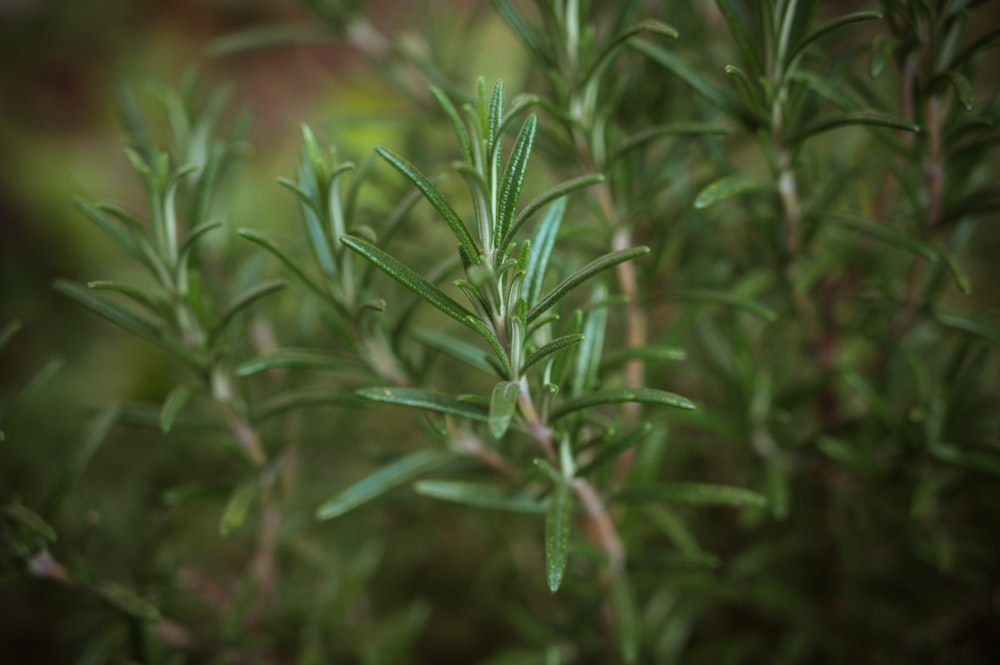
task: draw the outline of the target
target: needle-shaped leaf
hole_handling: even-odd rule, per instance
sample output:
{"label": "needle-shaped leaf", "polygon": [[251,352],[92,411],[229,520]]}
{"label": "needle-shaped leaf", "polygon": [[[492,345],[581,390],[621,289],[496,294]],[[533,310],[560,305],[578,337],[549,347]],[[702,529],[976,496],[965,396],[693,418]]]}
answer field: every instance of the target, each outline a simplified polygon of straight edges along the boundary
{"label": "needle-shaped leaf", "polygon": [[370,387],[357,390],[356,394],[369,400],[398,405],[429,410],[448,415],[462,417],[480,421],[488,421],[488,410],[482,406],[430,391],[420,389],[396,387]]}
{"label": "needle-shaped leaf", "polygon": [[889,245],[893,246],[921,257],[932,262],[938,262],[940,257],[937,251],[904,232],[882,223],[875,222],[856,215],[839,212],[828,212],[824,216],[837,226],[866,234]]}
{"label": "needle-shaped leaf", "polygon": [[308,349],[286,347],[273,352],[255,357],[241,363],[236,369],[236,375],[241,376],[249,376],[276,368],[304,368],[318,370],[327,370],[344,368],[346,364],[342,357]]}
{"label": "needle-shaped leaf", "polygon": [[972,111],[974,107],[974,88],[971,82],[959,72],[949,71],[947,75],[950,83],[965,111]]}
{"label": "needle-shaped leaf", "polygon": [[770,189],[774,186],[772,182],[737,174],[731,174],[720,178],[710,184],[699,193],[694,202],[694,208],[703,209],[727,199],[755,191]]}
{"label": "needle-shaped leaf", "polygon": [[272,397],[260,402],[254,412],[254,418],[258,421],[264,421],[271,417],[294,410],[306,408],[331,407],[342,407],[357,409],[364,403],[354,392],[343,391],[327,388],[304,388],[296,390],[284,390]]}
{"label": "needle-shaped leaf", "polygon": [[554,593],[560,588],[568,561],[573,504],[571,488],[568,484],[562,483],[555,488],[549,504],[546,520],[545,540],[546,579],[549,590]]}
{"label": "needle-shaped leaf", "polygon": [[559,230],[566,206],[567,198],[563,196],[555,200],[539,224],[531,241],[528,262],[522,288],[524,300],[529,307],[535,305],[540,297],[544,279],[548,264]]}
{"label": "needle-shaped leaf", "polygon": [[914,132],[922,131],[920,126],[904,118],[881,112],[868,110],[842,114],[816,123],[802,130],[788,140],[789,145],[795,145],[806,139],[821,133],[842,127],[850,125],[883,127],[900,130]]}
{"label": "needle-shaped leaf", "polygon": [[739,507],[763,507],[767,505],[767,500],[763,495],[744,488],[725,485],[691,482],[678,482],[674,483],[663,483],[647,487],[635,487],[627,489],[618,495],[619,499],[629,503],[660,502],[672,502],[705,505],[719,505]]}
{"label": "needle-shaped leaf", "polygon": [[670,361],[681,361],[687,358],[686,351],[677,347],[657,345],[650,345],[639,347],[628,347],[605,354],[602,358],[600,368],[604,369],[625,363],[630,360],[641,360],[647,363]]}
{"label": "needle-shaped leaf", "polygon": [[270,280],[255,286],[240,294],[227,308],[222,314],[211,330],[209,336],[210,343],[214,342],[227,328],[239,314],[247,309],[257,301],[279,290],[283,289],[286,285],[285,280]]}
{"label": "needle-shaped leaf", "polygon": [[298,261],[294,260],[273,242],[251,229],[242,228],[237,231],[238,235],[264,248],[282,262],[301,282],[321,299],[330,302],[330,295],[303,271]]}
{"label": "needle-shaped leaf", "polygon": [[499,439],[505,434],[516,411],[517,403],[517,398],[520,392],[520,384],[515,381],[501,381],[495,385],[491,394],[488,421],[490,431],[494,438]]}
{"label": "needle-shaped leaf", "polygon": [[229,535],[241,526],[246,520],[249,514],[250,505],[258,494],[259,486],[257,482],[252,481],[241,484],[233,491],[224,508],[219,527],[220,534],[224,537]]}
{"label": "needle-shaped leaf", "polygon": [[611,594],[610,598],[614,616],[617,626],[617,631],[622,661],[627,665],[631,665],[637,662],[639,649],[640,627],[637,619],[638,611],[634,592],[627,576],[622,574],[614,577],[611,584]]}
{"label": "needle-shaped leaf", "polygon": [[411,329],[412,336],[425,345],[437,351],[445,354],[457,360],[489,374],[493,374],[493,369],[486,359],[486,352],[480,347],[469,343],[464,340],[436,331],[415,327]]}
{"label": "needle-shaped leaf", "polygon": [[747,312],[769,322],[775,322],[778,318],[777,312],[756,300],[733,292],[708,289],[686,289],[674,293],[673,297],[680,301],[720,304]]}
{"label": "needle-shaped leaf", "polygon": [[576,472],[578,476],[583,476],[612,463],[625,451],[634,446],[649,434],[653,428],[651,424],[647,422],[642,425],[618,438],[600,446],[599,452],[585,465],[579,468]]}
{"label": "needle-shaped leaf", "polygon": [[20,320],[14,320],[5,325],[0,334],[0,350],[1,352],[10,341],[21,329],[23,325]]}
{"label": "needle-shaped leaf", "polygon": [[941,325],[975,335],[991,341],[1000,345],[1000,328],[998,328],[976,320],[944,313],[935,315],[935,318]]}
{"label": "needle-shaped leaf", "polygon": [[116,304],[95,295],[84,286],[65,280],[58,280],[55,284],[56,290],[68,296],[77,302],[100,316],[133,333],[161,347],[167,346],[159,329],[156,325]]}
{"label": "needle-shaped leaf", "polygon": [[410,162],[401,156],[385,148],[380,147],[376,149],[379,155],[385,159],[405,177],[412,182],[443,218],[449,226],[463,248],[470,257],[479,257],[479,252],[468,230],[451,205],[430,179],[426,176]]}
{"label": "needle-shaped leaf", "polygon": [[599,53],[595,57],[591,65],[580,79],[580,84],[584,85],[593,77],[597,75],[612,61],[614,57],[630,39],[645,32],[649,32],[662,37],[677,38],[678,34],[677,30],[671,26],[655,19],[646,19],[624,30],[610,39]]}
{"label": "needle-shaped leaf", "polygon": [[602,405],[629,402],[636,402],[657,405],[664,405],[689,410],[695,409],[696,405],[688,399],[680,395],[663,390],[646,388],[635,389],[612,389],[596,391],[565,402],[552,412],[551,420],[555,421],[573,412]]}
{"label": "needle-shaped leaf", "polygon": [[422,480],[414,483],[414,490],[421,495],[462,504],[474,507],[528,513],[546,513],[549,500],[542,500],[523,492],[513,492],[499,486],[475,482],[459,481]]}
{"label": "needle-shaped leaf", "polygon": [[650,251],[648,247],[640,246],[606,254],[576,271],[561,282],[539,301],[528,313],[528,322],[532,321],[545,312],[578,286],[592,277],[619,264],[643,255]]}
{"label": "needle-shaped leaf", "polygon": [[492,0],[492,4],[499,14],[525,46],[540,63],[549,63],[550,59],[543,48],[539,40],[515,6],[510,0]]}
{"label": "needle-shaped leaf", "polygon": [[509,229],[500,246],[505,248],[513,239],[514,235],[528,219],[546,205],[574,191],[602,182],[605,177],[601,174],[589,174],[565,181],[546,190],[540,194],[525,206],[518,214],[511,224]]}
{"label": "needle-shaped leaf", "polygon": [[130,589],[111,581],[104,581],[96,587],[97,592],[106,600],[114,606],[128,614],[141,620],[153,623],[160,621],[163,617],[157,608]]}
{"label": "needle-shaped leaf", "polygon": [[522,368],[522,372],[526,372],[531,367],[558,352],[571,347],[583,341],[586,336],[582,333],[566,335],[554,339],[537,350],[526,359]]}
{"label": "needle-shaped leaf", "polygon": [[533,114],[526,120],[519,133],[514,147],[507,163],[500,188],[496,222],[494,229],[494,246],[501,247],[500,243],[506,236],[515,215],[523,184],[537,124],[537,117]]}
{"label": "needle-shaped leaf", "polygon": [[423,474],[440,467],[455,459],[455,455],[447,451],[437,450],[423,450],[397,459],[363,479],[355,483],[322,504],[318,509],[316,515],[319,520],[326,520],[340,516]]}
{"label": "needle-shaped leaf", "polygon": [[444,92],[435,86],[431,86],[430,91],[444,111],[451,122],[455,133],[461,147],[463,156],[468,164],[473,164],[473,154],[470,146],[469,135],[467,130],[452,102]]}
{"label": "needle-shaped leaf", "polygon": [[468,317],[473,317],[472,313],[413,270],[373,244],[359,237],[348,235],[341,237],[341,242],[370,261],[384,272],[420,297],[460,323],[475,328],[469,324]]}
{"label": "needle-shaped leaf", "polygon": [[163,403],[160,416],[160,427],[163,432],[170,432],[177,418],[191,399],[206,391],[205,383],[198,381],[180,383],[170,391]]}
{"label": "needle-shaped leaf", "polygon": [[53,527],[46,522],[38,513],[25,506],[16,499],[4,507],[4,514],[7,518],[15,521],[46,541],[53,542],[57,541],[57,534]]}
{"label": "needle-shaped leaf", "polygon": [[639,148],[659,138],[672,136],[679,137],[691,137],[729,134],[731,130],[727,127],[718,124],[700,123],[670,123],[672,124],[659,125],[648,127],[624,138],[616,147],[608,162],[612,162],[633,150]]}
{"label": "needle-shaped leaf", "polygon": [[[582,333],[585,339],[577,352],[570,387],[569,397],[576,397],[594,388],[598,382],[598,371],[605,341],[608,316],[608,307],[596,306],[591,308],[586,312]],[[592,306],[607,299],[607,288],[600,284],[593,291],[590,301]]]}
{"label": "needle-shaped leaf", "polygon": [[75,200],[74,205],[77,209],[114,239],[127,252],[142,263],[147,263],[147,257],[141,250],[133,237],[115,221],[109,218],[105,212],[88,204],[81,200]]}
{"label": "needle-shaped leaf", "polygon": [[87,283],[87,287],[96,291],[113,291],[124,295],[145,308],[158,317],[162,317],[169,314],[169,309],[162,303],[158,303],[143,291],[129,285],[111,281],[98,280]]}
{"label": "needle-shaped leaf", "polygon": [[811,44],[826,35],[844,26],[857,22],[882,19],[882,15],[878,12],[872,11],[862,11],[845,15],[831,20],[818,28],[799,43],[789,54],[787,62],[789,66],[796,61]]}

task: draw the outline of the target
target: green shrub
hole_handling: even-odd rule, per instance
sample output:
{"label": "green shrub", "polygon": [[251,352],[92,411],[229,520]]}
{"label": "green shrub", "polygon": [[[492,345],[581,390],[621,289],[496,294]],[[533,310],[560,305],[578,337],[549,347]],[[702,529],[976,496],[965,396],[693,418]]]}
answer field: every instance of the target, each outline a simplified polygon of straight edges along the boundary
{"label": "green shrub", "polygon": [[[995,8],[984,2],[884,2],[881,10],[830,16],[818,2],[719,0],[657,16],[639,2],[492,2],[526,59],[521,83],[469,81],[418,36],[400,34],[390,49],[358,37],[363,11],[311,2],[316,19],[375,59],[412,98],[416,121],[353,162],[305,125],[297,173],[278,181],[300,208],[300,222],[271,228],[233,216],[232,188],[247,158],[248,125],[192,79],[178,92],[162,92],[156,118],[131,93],[122,97],[130,161],[146,193],[145,211],[79,201],[77,206],[135,266],[106,282],[58,281],[57,291],[116,325],[101,332],[149,341],[168,365],[145,388],[95,412],[64,458],[36,463],[57,470],[55,487],[35,505],[10,486],[3,520],[4,622],[14,630],[37,622],[47,645],[37,652],[12,639],[18,662],[259,663],[640,663],[995,662],[997,623],[1000,442],[997,302],[987,248],[1000,205],[995,166],[999,107],[988,67],[1000,35]],[[43,368],[10,406],[30,413],[58,370]],[[217,47],[234,55],[288,34],[280,29],[235,36]],[[31,418],[6,434],[5,449],[31,445]],[[83,507],[97,496],[117,507],[104,522]],[[90,405],[86,395],[66,395],[59,412]],[[0,338],[7,354],[18,347],[15,323]],[[104,487],[86,486],[88,474],[103,474]]]}

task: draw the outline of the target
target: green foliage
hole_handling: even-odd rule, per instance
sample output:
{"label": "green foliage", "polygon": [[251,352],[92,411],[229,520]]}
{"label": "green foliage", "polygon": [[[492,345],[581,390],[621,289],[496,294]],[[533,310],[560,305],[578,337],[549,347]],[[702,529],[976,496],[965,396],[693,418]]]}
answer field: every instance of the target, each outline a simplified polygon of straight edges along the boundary
{"label": "green foliage", "polygon": [[[19,600],[43,582],[101,608],[43,606],[51,625],[85,618],[94,636],[76,640],[85,663],[400,662],[993,662],[997,646],[984,628],[996,624],[999,445],[996,299],[976,242],[996,242],[998,97],[987,70],[998,30],[976,28],[977,17],[998,18],[988,3],[883,1],[881,9],[837,15],[816,0],[730,0],[676,7],[665,17],[641,2],[495,1],[475,18],[509,28],[510,68],[523,67],[518,96],[449,60],[444,46],[401,33],[382,49],[360,4],[306,3],[322,24],[373,59],[422,115],[355,162],[303,124],[298,171],[275,186],[298,211],[298,226],[233,217],[232,168],[248,154],[243,120],[228,132],[224,94],[201,96],[193,78],[177,93],[159,90],[154,114],[125,92],[126,155],[147,200],[144,213],[78,200],[76,207],[133,267],[99,282],[56,281],[56,291],[113,324],[106,335],[147,341],[171,367],[150,392],[114,395],[67,450],[47,499],[8,490],[0,530],[3,571]],[[107,532],[128,545],[117,568],[100,560],[74,499],[97,464],[138,454],[122,450],[121,438],[156,449],[154,483],[130,524]],[[2,446],[32,445],[11,414],[31,407],[61,366],[55,361],[20,382],[0,413]],[[318,40],[314,33],[267,25],[217,42],[215,55]],[[0,331],[0,352],[18,343],[16,322]],[[115,506],[135,499],[113,486]]]}

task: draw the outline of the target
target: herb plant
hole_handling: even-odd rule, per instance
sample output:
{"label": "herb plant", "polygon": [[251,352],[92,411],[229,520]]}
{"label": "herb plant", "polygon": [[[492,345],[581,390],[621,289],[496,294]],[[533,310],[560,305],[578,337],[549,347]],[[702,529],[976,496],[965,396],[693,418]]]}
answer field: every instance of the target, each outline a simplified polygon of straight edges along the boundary
{"label": "herb plant", "polygon": [[[155,113],[129,91],[120,100],[130,141],[126,153],[148,203],[142,214],[111,204],[76,203],[136,267],[114,281],[57,281],[58,292],[153,346],[169,360],[155,404],[128,396],[95,410],[47,499],[8,495],[1,535],[10,598],[22,599],[43,583],[77,600],[67,608],[39,600],[52,624],[85,625],[43,657],[82,663],[294,663],[877,662],[993,662],[998,648],[985,628],[996,622],[996,478],[1000,471],[996,301],[977,242],[995,242],[997,93],[987,71],[1000,31],[977,17],[998,18],[988,2],[884,2],[878,10],[839,14],[813,0],[692,2],[661,17],[641,2],[493,1],[489,20],[504,24],[526,63],[519,82],[492,81],[447,63],[414,35],[381,36],[361,7],[305,2],[317,21],[371,58],[411,101],[419,121],[353,161],[304,124],[297,173],[278,182],[300,218],[272,226],[233,216],[232,186],[248,151],[248,123],[191,77],[178,92],[158,90]],[[161,515],[153,528],[115,532],[135,549],[117,569],[95,557],[72,504],[101,447],[124,431],[179,453],[152,474],[156,495],[140,501],[142,522]],[[228,38],[216,50],[235,55],[289,34],[281,29]],[[60,367],[50,364],[10,404],[28,410]],[[18,343],[13,323],[0,334],[0,351]],[[0,430],[10,447],[25,434],[7,426]]]}

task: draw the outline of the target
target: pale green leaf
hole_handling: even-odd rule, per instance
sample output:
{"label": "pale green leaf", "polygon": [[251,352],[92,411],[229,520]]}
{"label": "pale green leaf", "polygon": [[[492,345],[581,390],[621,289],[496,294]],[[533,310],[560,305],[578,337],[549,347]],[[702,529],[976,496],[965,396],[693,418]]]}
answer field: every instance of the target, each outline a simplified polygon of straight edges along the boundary
{"label": "pale green leaf", "polygon": [[629,488],[618,495],[619,499],[631,503],[655,502],[684,503],[703,505],[719,505],[741,507],[762,507],[767,505],[767,500],[763,495],[743,488],[725,485],[691,482],[659,483],[653,486]]}
{"label": "pale green leaf", "polygon": [[513,492],[499,486],[475,482],[455,481],[423,480],[415,483],[414,490],[421,495],[462,504],[474,507],[528,513],[545,513],[548,506],[548,500],[542,500],[523,492]]}
{"label": "pale green leaf", "polygon": [[264,282],[249,289],[237,296],[221,315],[209,333],[210,344],[216,340],[235,319],[237,315],[241,313],[259,300],[286,287],[286,281],[278,279]]}
{"label": "pale green leaf", "polygon": [[110,581],[104,581],[96,587],[98,593],[114,606],[132,616],[144,621],[154,623],[163,619],[160,611],[153,605],[128,588]]}
{"label": "pale green leaf", "polygon": [[650,251],[648,247],[640,246],[606,254],[576,271],[557,285],[547,294],[529,311],[527,316],[528,322],[532,322],[578,286],[592,277],[617,265],[643,255]]}
{"label": "pale green leaf", "polygon": [[516,411],[518,394],[520,394],[520,384],[515,381],[501,381],[494,386],[490,400],[488,422],[490,431],[494,438],[499,439],[505,434]]}
{"label": "pale green leaf", "polygon": [[511,224],[499,247],[505,247],[511,242],[515,234],[529,218],[548,204],[569,194],[574,191],[594,185],[603,181],[605,177],[601,174],[589,174],[570,179],[558,184],[546,190],[537,196],[520,211]]}
{"label": "pale green leaf", "polygon": [[628,402],[637,402],[656,405],[664,405],[687,410],[695,409],[696,405],[688,399],[674,393],[662,390],[645,388],[635,389],[612,389],[593,392],[565,402],[553,411],[550,419],[554,421],[576,411],[603,405]]}
{"label": "pale green leaf", "polygon": [[564,483],[556,487],[550,500],[546,519],[545,538],[546,577],[549,590],[554,593],[558,590],[562,582],[568,561],[570,536],[573,506],[573,496],[570,486]]}
{"label": "pale green leaf", "polygon": [[49,542],[54,542],[58,539],[56,532],[39,514],[15,500],[5,506],[4,513],[8,518],[13,520],[25,527],[38,536]]}
{"label": "pale green leaf", "polygon": [[453,453],[440,450],[423,450],[397,459],[358,482],[350,486],[321,505],[316,513],[317,519],[324,520],[340,516],[431,470],[441,467],[455,458]]}
{"label": "pale green leaf", "polygon": [[193,397],[205,392],[206,388],[204,382],[199,381],[195,382],[187,382],[179,384],[172,389],[164,401],[160,416],[160,427],[163,432],[170,432],[178,416]]}
{"label": "pale green leaf", "polygon": [[710,184],[699,193],[694,202],[694,208],[703,209],[730,198],[752,192],[773,189],[773,183],[768,181],[737,174],[731,174],[720,178]]}
{"label": "pale green leaf", "polygon": [[313,350],[287,347],[246,360],[236,367],[237,376],[249,376],[269,370],[281,368],[303,368],[315,370],[326,370],[341,369],[345,367],[346,363],[342,357]]}
{"label": "pale green leaf", "polygon": [[220,536],[226,537],[242,526],[248,517],[251,504],[257,497],[259,490],[258,482],[250,481],[239,486],[233,491],[224,508],[219,525]]}
{"label": "pale green leaf", "polygon": [[396,387],[371,387],[358,390],[356,394],[366,399],[379,402],[429,410],[448,415],[467,418],[480,421],[488,421],[488,411],[481,406],[456,399],[452,397],[421,389]]}

